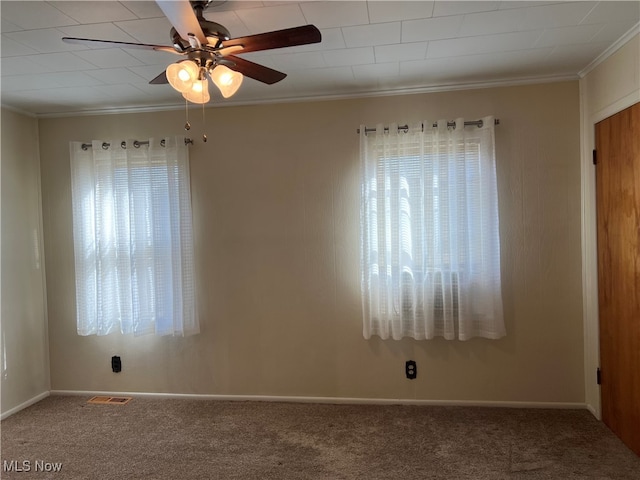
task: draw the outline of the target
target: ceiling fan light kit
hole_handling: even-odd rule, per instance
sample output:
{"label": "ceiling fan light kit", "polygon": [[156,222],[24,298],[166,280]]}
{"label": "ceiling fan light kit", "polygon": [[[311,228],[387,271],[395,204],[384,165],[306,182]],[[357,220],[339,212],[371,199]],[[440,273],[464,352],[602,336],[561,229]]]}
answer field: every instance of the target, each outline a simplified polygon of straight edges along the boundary
{"label": "ceiling fan light kit", "polygon": [[321,42],[321,32],[313,25],[308,25],[235,38],[231,38],[228,30],[223,26],[204,18],[203,12],[212,0],[184,0],[178,1],[155,0],[158,5],[173,26],[170,31],[171,46],[69,37],[62,37],[64,42],[92,46],[110,44],[114,47],[143,49],[168,52],[188,57],[166,67],[165,71],[148,83],[155,84],[169,84],[190,102],[200,104],[209,103],[208,76],[218,88],[224,98],[229,98],[237,92],[245,76],[269,85],[285,79],[286,74],[237,56],[239,54],[309,44]]}
{"label": "ceiling fan light kit", "polygon": [[197,104],[204,104],[210,102],[210,95],[208,89],[208,83],[206,78],[195,81],[188,90],[182,92],[183,97],[190,102]]}
{"label": "ceiling fan light kit", "polygon": [[209,72],[213,83],[217,86],[224,98],[229,98],[237,92],[241,85],[244,77],[238,72],[236,72],[224,65],[219,65]]}
{"label": "ceiling fan light kit", "polygon": [[174,89],[182,93],[186,92],[190,89],[194,82],[198,80],[199,72],[199,68],[197,64],[189,59],[181,62],[169,65],[166,70],[166,76],[169,83]]}

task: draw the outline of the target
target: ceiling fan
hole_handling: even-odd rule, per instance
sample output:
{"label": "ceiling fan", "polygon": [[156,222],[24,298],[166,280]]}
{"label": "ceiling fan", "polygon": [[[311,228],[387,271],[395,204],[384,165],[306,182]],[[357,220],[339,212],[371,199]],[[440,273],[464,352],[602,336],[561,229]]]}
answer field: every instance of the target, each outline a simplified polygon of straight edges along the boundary
{"label": "ceiling fan", "polygon": [[69,37],[63,37],[62,40],[68,43],[88,45],[112,45],[116,47],[142,49],[168,52],[187,57],[168,66],[166,70],[148,83],[153,84],[169,84],[183,95],[185,99],[193,103],[204,104],[210,100],[207,76],[219,88],[223,96],[227,98],[234,94],[240,86],[244,75],[266,84],[273,84],[284,79],[286,74],[237,56],[239,54],[321,42],[321,33],[313,24],[237,38],[231,38],[228,30],[224,26],[204,18],[203,12],[214,0],[182,0],[176,1],[156,0],[157,4],[173,26],[170,31],[172,46]]}

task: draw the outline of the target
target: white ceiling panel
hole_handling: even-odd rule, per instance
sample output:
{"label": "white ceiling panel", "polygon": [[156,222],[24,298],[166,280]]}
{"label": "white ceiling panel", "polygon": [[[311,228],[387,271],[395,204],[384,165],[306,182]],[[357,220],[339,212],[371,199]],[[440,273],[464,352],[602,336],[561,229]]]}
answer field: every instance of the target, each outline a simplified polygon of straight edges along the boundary
{"label": "white ceiling panel", "polygon": [[526,9],[509,9],[505,10],[479,13],[465,15],[459,31],[459,36],[471,36],[513,32],[518,31],[523,22],[526,13]]}
{"label": "white ceiling panel", "polygon": [[384,63],[398,61],[420,60],[425,58],[428,44],[428,42],[418,42],[414,43],[410,43],[376,46],[375,49],[375,63]]}
{"label": "white ceiling panel", "polygon": [[[321,29],[322,42],[237,55],[287,74],[285,79],[271,86],[247,77],[235,96],[226,100],[211,86],[213,104],[230,104],[382,93],[387,94],[408,89],[419,91],[435,86],[545,79],[575,79],[604,50],[640,27],[640,1],[461,1],[403,0],[269,1],[218,0],[204,12],[205,19],[224,25],[234,38],[310,24]],[[171,45],[170,24],[155,1],[2,1],[0,41],[2,104],[36,114],[65,114],[79,111],[184,106],[183,97],[168,85],[149,85],[149,81],[162,74],[168,65],[187,57],[164,52],[116,47],[108,44],[82,45],[61,43],[62,36],[126,42]],[[195,51],[191,56],[208,55],[216,55]]]}
{"label": "white ceiling panel", "polygon": [[16,31],[20,31],[23,29],[22,28],[2,18],[0,25],[0,31],[3,33],[7,33]]}
{"label": "white ceiling panel", "polygon": [[25,95],[46,99],[50,98],[54,99],[57,104],[78,104],[82,109],[96,105],[110,98],[106,95],[94,89],[96,87],[63,87],[61,88],[51,88],[39,91],[21,92]]}
{"label": "white ceiling panel", "polygon": [[[263,1],[241,0],[230,0],[223,2],[216,0],[208,7],[207,12],[214,14],[218,12],[233,11],[243,9],[263,7],[265,5]],[[292,3],[288,0],[278,2],[274,1],[268,4],[275,6],[275,5]],[[211,15],[207,15],[209,18]]]}
{"label": "white ceiling panel", "polygon": [[321,69],[303,69],[294,71],[290,75],[293,81],[309,88],[316,87],[322,87],[330,90],[332,85],[340,85],[351,84],[354,80],[352,67],[329,67]]}
{"label": "white ceiling panel", "polygon": [[[238,94],[242,94],[246,99],[247,95],[249,98],[257,96],[264,99],[279,98],[289,98],[295,90],[295,88],[292,84],[294,81],[291,75],[282,81],[272,85],[266,85],[257,81],[253,80],[249,78],[244,80],[241,87],[242,92]],[[217,104],[225,104],[228,100],[221,98],[220,94],[214,91],[214,89],[210,87],[210,93],[213,99],[213,102]]]}
{"label": "white ceiling panel", "polygon": [[152,44],[167,45],[171,43],[171,39],[170,34],[171,24],[165,17],[157,18],[118,22],[114,24],[127,33],[137,41],[143,43]]}
{"label": "white ceiling panel", "polygon": [[640,20],[640,1],[626,1],[622,2],[599,2],[582,21],[583,24],[602,23],[607,23],[628,22],[632,25]]}
{"label": "white ceiling panel", "polygon": [[111,49],[105,49],[77,52],[76,55],[99,68],[109,68],[135,66],[143,65],[140,61],[129,54],[122,49],[116,48]]}
{"label": "white ceiling panel", "polygon": [[147,83],[151,79],[144,78],[127,68],[108,68],[104,69],[98,69],[87,72],[88,75],[105,84],[120,84],[124,83],[128,84]]}
{"label": "white ceiling panel", "polygon": [[399,67],[399,75],[403,78],[412,80],[416,78],[421,78],[426,75],[430,75],[437,73],[443,78],[450,74],[451,70],[462,64],[451,58],[440,58],[436,59],[429,59],[406,61],[400,62]]}
{"label": "white ceiling panel", "polygon": [[547,56],[552,52],[553,48],[535,49],[524,51],[495,53],[472,55],[461,57],[447,57],[410,62],[402,62],[400,70],[402,77],[428,79],[437,84],[447,84],[453,81],[466,83],[478,81],[482,78],[496,79],[508,72],[516,78],[520,78],[519,72],[526,68],[532,68],[536,75],[541,74],[539,67]]}
{"label": "white ceiling panel", "polygon": [[29,111],[37,108],[41,114],[48,114],[63,111],[69,108],[70,103],[65,104],[57,100],[55,94],[53,90],[34,90],[27,92],[20,92],[2,91],[2,101],[6,104],[17,104],[22,105],[25,111]]}
{"label": "white ceiling panel", "polygon": [[166,70],[167,66],[163,64],[158,65],[145,65],[138,67],[126,67],[134,73],[148,80],[150,80],[156,77]]}
{"label": "white ceiling panel", "polygon": [[54,85],[58,85],[62,87],[79,87],[103,85],[104,83],[100,79],[92,77],[87,73],[75,71],[76,72],[46,73],[37,76],[43,84],[51,86]]}
{"label": "white ceiling panel", "polygon": [[118,85],[106,85],[98,86],[94,87],[95,91],[99,92],[104,95],[117,99],[124,96],[124,97],[136,99],[140,97],[140,95],[144,94],[145,90],[132,85],[126,84],[120,84]]}
{"label": "white ceiling panel", "polygon": [[[128,67],[128,70],[147,80],[147,83],[164,72],[166,69],[167,64],[160,64],[158,65],[149,65]],[[165,86],[160,85],[159,88],[163,88]],[[166,88],[171,88],[170,86]]]}
{"label": "white ceiling panel", "polygon": [[498,9],[500,2],[498,1],[436,1],[434,7],[433,16],[435,17],[455,15],[461,15],[480,12],[496,10]]}
{"label": "white ceiling panel", "polygon": [[353,67],[353,72],[356,79],[361,79],[365,78],[367,79],[392,76],[396,78],[399,74],[399,62],[391,62],[387,63],[383,63],[366,65],[358,65]]}
{"label": "white ceiling panel", "polygon": [[525,17],[521,26],[522,30],[528,30],[542,28],[548,28],[580,24],[582,20],[586,18],[590,11],[596,6],[597,2],[568,2],[568,3],[545,5],[543,6],[529,7],[526,11]]}
{"label": "white ceiling panel", "polygon": [[107,1],[93,1],[88,3],[75,1],[56,1],[51,3],[54,7],[79,23],[89,24],[93,23],[110,22],[126,20],[137,19],[138,17],[123,5],[119,2]]}
{"label": "white ceiling panel", "polygon": [[293,2],[291,4],[271,6],[259,8],[236,10],[236,14],[248,29],[250,33],[254,34],[283,29],[295,26],[303,25],[307,23],[298,4]]}
{"label": "white ceiling panel", "polygon": [[[608,45],[604,43],[589,43],[586,49],[584,45],[571,45],[555,47],[546,60],[556,66],[561,66],[565,68],[576,68],[581,69],[587,66],[590,61],[601,53]],[[628,74],[632,75],[635,73],[630,69]]]}
{"label": "white ceiling panel", "polygon": [[130,0],[132,1],[125,1],[119,2],[124,6],[130,11],[135,14],[137,18],[143,19],[148,18],[155,18],[164,17],[164,14],[155,1]]}
{"label": "white ceiling panel", "polygon": [[541,36],[537,42],[536,47],[558,46],[569,45],[583,44],[591,41],[604,25],[600,24],[590,24],[588,25],[580,25],[548,29],[544,30]]}
{"label": "white ceiling panel", "polygon": [[2,58],[2,65],[0,71],[3,78],[8,75],[37,74],[42,72],[42,66],[36,63],[32,60],[39,56],[28,55],[30,56],[18,57],[14,57]]}
{"label": "white ceiling panel", "polygon": [[301,52],[303,53],[273,54],[271,57],[273,63],[269,65],[276,69],[287,71],[298,69],[318,68],[327,67],[322,52]]}
{"label": "white ceiling panel", "polygon": [[558,0],[544,1],[539,1],[535,0],[531,1],[523,0],[516,0],[514,1],[504,0],[500,2],[499,9],[524,8],[534,6],[540,6],[550,4],[555,4],[559,3]]}
{"label": "white ceiling panel", "polygon": [[[242,58],[254,62],[262,64],[267,64],[271,65],[273,63],[271,59],[273,55],[284,54],[286,49],[276,49],[272,50],[253,52],[247,53],[242,55]],[[295,51],[299,54],[301,52]]]}
{"label": "white ceiling panel", "polygon": [[51,53],[78,50],[85,50],[86,46],[65,43],[62,40],[63,33],[59,30],[54,28],[42,29],[14,32],[5,35],[12,40],[28,47],[38,53]]}
{"label": "white ceiling panel", "polygon": [[2,1],[0,13],[3,19],[26,30],[77,24],[78,22],[52,6],[48,3],[40,1]]}
{"label": "white ceiling panel", "polygon": [[[234,11],[225,11],[215,12],[207,11],[205,18],[209,20],[225,26],[229,30],[231,38],[246,36],[252,33],[250,30]],[[167,39],[169,38],[167,34]]]}
{"label": "white ceiling panel", "polygon": [[617,41],[620,37],[619,32],[622,31],[626,32],[631,30],[634,26],[638,24],[638,21],[630,18],[614,24],[610,23],[605,23],[595,36],[591,40],[591,42],[605,42],[611,44]]}
{"label": "white ceiling panel", "polygon": [[37,51],[17,41],[12,40],[8,34],[2,34],[0,37],[0,48],[2,57],[12,57],[17,56],[37,54]]}
{"label": "white ceiling panel", "polygon": [[410,20],[420,18],[427,18],[432,17],[434,4],[434,1],[407,1],[402,0],[398,1],[380,1],[368,2],[369,23],[382,23],[392,21]]}
{"label": "white ceiling panel", "polygon": [[376,60],[374,54],[374,47],[362,47],[356,48],[323,51],[323,56],[326,65],[339,66],[355,65],[370,64],[375,63]]}
{"label": "white ceiling panel", "polygon": [[400,43],[401,35],[401,22],[393,22],[391,23],[382,23],[367,25],[347,27],[343,28],[343,34],[347,48],[356,47],[395,44]]}
{"label": "white ceiling panel", "polygon": [[46,84],[41,80],[41,75],[25,74],[19,74],[21,75],[2,76],[2,90],[3,94],[6,92],[12,92],[28,90],[35,90],[40,88],[44,85],[62,86],[57,82],[53,82]]}
{"label": "white ceiling panel", "polygon": [[129,55],[135,58],[144,64],[157,65],[168,65],[176,61],[184,59],[183,57],[172,53],[161,51],[137,49],[129,49],[123,48],[122,50],[126,52]]}
{"label": "white ceiling panel", "polygon": [[96,66],[78,56],[68,52],[64,52],[58,53],[43,54],[29,57],[35,63],[41,65],[42,69],[46,69],[46,71],[53,72],[78,71],[84,71],[93,69]]}
{"label": "white ceiling panel", "polygon": [[369,20],[367,8],[367,2],[359,1],[335,1],[333,2],[302,2],[300,6],[308,23],[316,25],[319,28],[328,28],[369,24]]}
{"label": "white ceiling panel", "polygon": [[427,58],[431,58],[452,57],[497,52],[503,52],[513,50],[523,50],[533,48],[541,35],[541,31],[530,31],[526,32],[511,33],[451,39],[433,41],[429,43],[427,51]]}
{"label": "white ceiling panel", "polygon": [[402,43],[407,43],[449,38],[453,38],[457,36],[463,20],[464,16],[451,16],[449,17],[435,18],[405,21],[402,22]]}

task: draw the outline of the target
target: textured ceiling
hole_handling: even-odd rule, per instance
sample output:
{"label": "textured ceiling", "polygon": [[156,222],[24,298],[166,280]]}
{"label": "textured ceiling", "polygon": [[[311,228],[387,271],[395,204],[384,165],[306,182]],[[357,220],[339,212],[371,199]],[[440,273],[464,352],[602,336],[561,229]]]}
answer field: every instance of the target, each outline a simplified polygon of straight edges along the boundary
{"label": "textured ceiling", "polygon": [[[213,103],[227,104],[429,90],[433,88],[499,82],[578,78],[579,72],[637,25],[640,19],[640,1],[563,2],[515,1],[230,1],[208,8],[204,17],[228,27],[232,38],[314,23],[322,32],[322,43],[241,55],[248,59],[287,73],[287,78],[271,86],[246,78],[236,96],[226,100],[211,87]],[[63,43],[60,37],[69,36],[170,45],[170,24],[154,1],[5,1],[0,2],[1,28],[1,89],[3,105],[40,115],[64,114],[74,112],[122,110],[183,105],[182,97],[169,86],[147,84],[178,57],[169,53],[116,48],[91,48]]]}

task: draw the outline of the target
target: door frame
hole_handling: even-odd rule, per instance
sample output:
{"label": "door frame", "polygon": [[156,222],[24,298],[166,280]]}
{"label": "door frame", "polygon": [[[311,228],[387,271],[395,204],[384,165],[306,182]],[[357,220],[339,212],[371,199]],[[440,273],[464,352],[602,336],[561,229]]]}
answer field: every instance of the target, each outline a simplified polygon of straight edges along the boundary
{"label": "door frame", "polygon": [[583,325],[584,329],[584,363],[585,403],[587,408],[598,420],[602,420],[601,407],[600,388],[596,381],[596,372],[600,365],[598,285],[597,278],[598,277],[596,199],[595,170],[592,153],[595,148],[595,125],[599,122],[628,108],[640,101],[640,90],[634,91],[610,105],[593,114],[588,119],[585,110],[585,93],[582,80],[580,86],[581,103],[580,108],[581,126],[581,178],[582,230],[581,234],[582,260]]}

